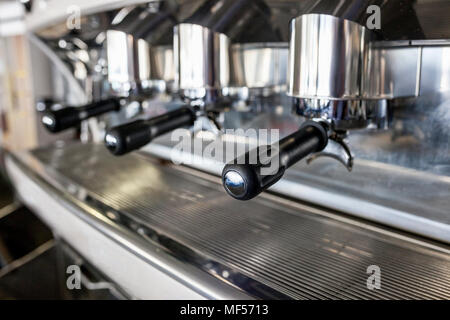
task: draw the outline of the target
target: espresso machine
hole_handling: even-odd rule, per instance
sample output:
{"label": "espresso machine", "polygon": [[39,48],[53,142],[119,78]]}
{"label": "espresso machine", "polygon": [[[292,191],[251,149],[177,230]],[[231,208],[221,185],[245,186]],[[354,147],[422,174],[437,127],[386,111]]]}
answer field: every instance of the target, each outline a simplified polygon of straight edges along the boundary
{"label": "espresso machine", "polygon": [[[99,80],[105,88],[87,108],[59,109],[71,126],[89,117],[101,116],[102,128],[90,128],[103,138],[96,141],[64,141],[6,156],[7,171],[23,202],[48,224],[56,235],[99,270],[129,298],[150,299],[450,299],[450,222],[448,216],[450,185],[449,128],[450,120],[450,29],[442,12],[450,12],[447,1],[398,1],[176,0],[156,1],[123,8],[117,3],[95,9],[108,18],[95,45],[105,57]],[[381,288],[369,285],[372,268],[381,270]],[[172,139],[180,128],[190,148],[178,149],[179,142]],[[250,132],[279,132],[268,140],[250,137]],[[120,115],[132,102],[139,105],[138,111],[125,117]],[[65,51],[72,57],[77,45],[70,44]],[[202,150],[195,150],[198,140]]]}

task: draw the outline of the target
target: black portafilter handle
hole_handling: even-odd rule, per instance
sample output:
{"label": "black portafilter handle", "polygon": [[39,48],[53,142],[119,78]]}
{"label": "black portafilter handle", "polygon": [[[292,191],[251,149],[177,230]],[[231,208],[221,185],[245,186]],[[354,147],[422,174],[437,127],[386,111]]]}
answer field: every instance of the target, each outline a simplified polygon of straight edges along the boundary
{"label": "black portafilter handle", "polygon": [[43,113],[42,120],[43,125],[52,133],[56,133],[77,126],[84,120],[112,111],[119,111],[121,106],[120,99],[116,98],[112,98],[91,103],[84,106],[76,107],[71,106],[56,110],[47,110]]}
{"label": "black portafilter handle", "polygon": [[276,144],[269,146],[262,146],[255,149],[251,150],[242,156],[225,165],[222,174],[222,181],[225,189],[229,195],[238,200],[248,200],[253,198],[268,188],[281,179],[286,169],[308,155],[323,150],[326,146],[328,142],[328,135],[326,129],[322,123],[311,121],[306,121],[299,130],[282,139]]}
{"label": "black portafilter handle", "polygon": [[105,145],[111,153],[117,156],[125,154],[140,148],[149,143],[155,138],[163,134],[181,127],[194,125],[193,124],[196,118],[194,111],[188,107],[182,107],[178,109],[146,120],[138,120],[115,127],[108,130],[105,136]]}

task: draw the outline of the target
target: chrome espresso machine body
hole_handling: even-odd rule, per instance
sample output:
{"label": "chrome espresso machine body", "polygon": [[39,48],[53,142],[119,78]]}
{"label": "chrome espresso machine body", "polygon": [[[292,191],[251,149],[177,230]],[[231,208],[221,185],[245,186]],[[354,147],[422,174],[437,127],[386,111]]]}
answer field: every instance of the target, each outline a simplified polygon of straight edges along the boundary
{"label": "chrome espresso machine body", "polygon": [[[160,117],[146,120],[139,120],[111,129],[106,135],[106,145],[113,154],[121,155],[144,146],[163,133],[185,126],[194,126],[194,131],[208,130],[218,135],[221,127],[217,120],[218,116],[231,106],[233,100],[239,99],[229,94],[232,88],[262,89],[271,90],[283,85],[285,81],[281,64],[287,61],[280,61],[281,51],[287,56],[287,49],[281,43],[281,47],[274,43],[268,46],[264,43],[257,43],[263,39],[271,43],[279,38],[268,22],[270,11],[264,2],[243,0],[237,1],[206,1],[190,16],[174,27],[174,47],[175,85],[181,98],[187,105]],[[247,68],[257,70],[248,57],[254,51],[265,51],[269,51],[269,60],[258,66],[260,72],[256,76],[258,80],[244,76]],[[262,73],[266,78],[259,77]]]}
{"label": "chrome espresso machine body", "polygon": [[104,93],[110,95],[106,99],[101,97],[92,97],[93,102],[87,105],[61,108],[54,110],[46,110],[42,118],[43,123],[49,131],[56,133],[77,126],[84,120],[102,115],[112,111],[126,110],[115,121],[121,122],[139,114],[143,109],[142,105],[156,96],[162,100],[170,101],[173,90],[174,71],[173,66],[172,36],[170,30],[177,20],[165,8],[169,7],[162,4],[158,6],[146,5],[125,8],[109,14],[111,18],[107,26],[97,32],[102,45],[99,50],[104,66],[96,65],[90,69],[101,69],[102,83],[109,88]]}
{"label": "chrome espresso machine body", "polygon": [[[128,8],[99,8],[96,14],[108,17],[95,37],[99,53],[102,76],[97,79],[106,88],[92,100],[94,105],[68,112],[76,123],[112,109],[101,104],[113,100],[120,113],[135,102],[139,110],[125,117],[100,116],[101,126],[89,126],[89,132],[101,139],[65,142],[7,156],[7,169],[22,199],[69,244],[133,298],[243,299],[450,299],[450,234],[450,27],[443,17],[450,7],[445,1],[368,1],[183,0],[175,1],[154,1]],[[378,266],[382,273],[382,290],[368,290],[367,267]],[[40,48],[54,58],[74,55],[76,44],[62,51],[43,42]],[[270,132],[268,141],[252,133]],[[67,69],[64,76],[73,80],[74,73]],[[67,43],[77,43],[73,35],[65,39]],[[181,149],[179,137],[190,147]]]}

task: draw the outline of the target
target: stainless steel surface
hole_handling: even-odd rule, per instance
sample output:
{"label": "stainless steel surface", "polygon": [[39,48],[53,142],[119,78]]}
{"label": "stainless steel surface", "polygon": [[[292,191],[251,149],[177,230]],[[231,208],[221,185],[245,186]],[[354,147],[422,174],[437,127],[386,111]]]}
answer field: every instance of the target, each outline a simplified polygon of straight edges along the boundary
{"label": "stainless steel surface", "polygon": [[152,46],[146,41],[142,39],[135,39],[133,36],[117,30],[108,30],[106,34],[108,66],[108,79],[114,91],[120,93],[126,93],[140,86],[143,90],[155,88],[160,81],[165,89],[165,84],[174,80],[173,54],[173,50],[171,46]]}
{"label": "stainless steel surface", "polygon": [[[101,219],[112,224],[119,224],[150,243],[156,241],[180,260],[203,271],[206,277],[213,275],[217,279],[240,288],[256,297],[268,296],[313,299],[432,298],[448,299],[450,295],[450,259],[448,246],[435,245],[364,223],[342,218],[337,214],[273,197],[264,197],[248,202],[236,202],[223,193],[217,179],[163,165],[136,154],[114,159],[100,145],[76,145],[35,150],[32,157],[24,157],[21,161],[39,177],[101,214]],[[368,290],[366,286],[367,275],[366,270],[369,265],[379,265],[382,271],[382,290]],[[84,215],[91,215],[87,209]]]}
{"label": "stainless steel surface", "polygon": [[369,127],[383,129],[388,126],[388,108],[386,100],[340,100],[318,99],[298,99],[295,107],[296,113],[309,119],[313,118],[322,119],[330,122],[334,130],[341,130],[364,129]]}
{"label": "stainless steel surface", "polygon": [[450,82],[447,80],[450,76],[450,68],[448,65],[447,58],[450,48],[450,42],[446,41],[439,41],[425,40],[423,41],[375,42],[370,45],[369,55],[367,65],[363,79],[364,95],[368,97],[374,97],[388,99],[403,97],[413,97],[421,95],[433,94],[450,91]]}
{"label": "stainless steel surface", "polygon": [[419,42],[403,41],[376,41],[366,28],[354,22],[323,14],[307,14],[294,19],[291,24],[290,58],[288,94],[300,98],[341,100],[356,99],[390,99],[402,97],[412,97],[424,94],[450,91],[450,86],[447,80],[450,73],[446,57],[449,49],[448,42],[442,41],[436,43],[431,40]]}
{"label": "stainless steel surface", "polygon": [[443,46],[428,46],[422,48],[421,75],[420,95],[434,94],[439,92],[446,93],[450,92],[450,41]]}
{"label": "stainless steel surface", "polygon": [[[113,211],[103,211],[104,207],[82,200],[83,196],[66,192],[67,188],[73,190],[73,184],[67,184],[67,180],[55,179],[42,164],[29,154],[21,154],[21,160],[11,155],[6,159],[9,175],[17,188],[22,201],[35,211],[55,231],[107,275],[130,293],[134,298],[149,299],[230,299],[248,299],[252,297],[212,276],[206,276],[202,270],[174,257],[173,249],[159,243],[159,233],[143,228],[136,233],[136,225],[128,226],[128,223],[119,223],[118,217],[126,218]],[[127,272],[122,268],[125,264]],[[103,255],[98,252],[108,253]],[[139,275],[134,277],[129,275]]]}
{"label": "stainless steel surface", "polygon": [[[135,52],[133,50],[135,46],[135,39],[130,35],[128,35],[124,32],[116,30],[108,30],[106,33],[107,55],[108,65],[108,79],[113,85],[113,89],[120,90],[119,88],[115,88],[115,84],[122,85],[123,83],[127,83],[139,77],[137,74],[135,77],[134,62],[134,56]],[[125,92],[132,88],[124,88]]]}
{"label": "stainless steel surface", "polygon": [[244,87],[251,89],[268,89],[272,91],[279,92],[286,90],[287,65],[288,59],[288,43],[248,43],[246,44],[236,44],[232,45],[231,50],[232,67],[233,73],[231,86]]}
{"label": "stainless steel surface", "polygon": [[184,96],[190,99],[201,99],[205,97],[207,90],[214,90],[221,91],[224,87],[228,87],[230,83],[230,59],[229,55],[230,43],[230,39],[224,34],[216,32],[199,25],[186,23],[183,23],[176,26],[174,32],[174,52],[176,73],[175,80]]}
{"label": "stainless steel surface", "polygon": [[386,47],[378,43],[371,44],[364,72],[363,85],[364,96],[388,99],[399,97],[417,96],[419,93],[417,89],[420,85],[421,55],[421,47],[402,46],[396,47],[391,45]]}
{"label": "stainless steel surface", "polygon": [[150,68],[154,76],[149,79],[159,79],[164,81],[168,83],[174,81],[174,77],[175,73],[174,65],[173,46],[155,46],[150,48]]}
{"label": "stainless steel surface", "polygon": [[172,43],[173,39],[171,34],[174,23],[174,18],[162,6],[154,8],[143,6],[132,8],[124,8],[117,13],[111,23],[110,29],[106,31],[106,50],[108,59],[108,77],[113,89],[117,94],[127,95],[131,93],[143,94],[153,91],[163,91],[169,88],[174,78],[174,68]]}
{"label": "stainless steel surface", "polygon": [[291,21],[291,35],[289,57],[288,80],[288,95],[303,98],[346,99],[357,99],[363,97],[361,77],[364,71],[364,62],[368,53],[369,31],[364,27],[354,22],[328,15],[318,14],[306,14]]}
{"label": "stainless steel surface", "polygon": [[[420,157],[415,156],[418,146],[413,144],[407,144],[404,137],[389,144],[392,132],[386,131],[375,132],[357,131],[350,135],[349,140],[355,158],[352,173],[348,172],[342,164],[328,158],[320,158],[309,164],[304,161],[287,170],[283,179],[269,189],[272,192],[350,214],[356,216],[445,242],[450,243],[449,197],[450,191],[450,179],[441,172],[431,173],[439,168],[431,163],[433,155],[444,161],[444,150],[420,152]],[[234,148],[216,148],[217,153],[213,156],[203,151],[211,144],[208,140],[201,142],[199,136],[191,141],[191,148],[203,145],[204,148],[176,150],[172,149],[179,141],[167,134],[142,150],[157,157],[183,164],[220,176],[225,163],[236,156],[233,150],[246,150],[242,146]],[[261,115],[250,124],[250,128],[269,127],[272,122],[282,122],[283,118],[272,115]],[[229,141],[235,141],[233,136],[223,135],[218,143],[223,145]],[[293,120],[292,128],[286,131],[282,137],[297,129]],[[421,166],[422,170],[407,168],[415,165]],[[444,142],[447,137],[437,142],[439,147]],[[378,156],[378,161],[369,160]],[[429,168],[425,169],[426,163],[429,163]],[[284,124],[289,122],[284,118]],[[390,145],[383,149],[386,144]]]}

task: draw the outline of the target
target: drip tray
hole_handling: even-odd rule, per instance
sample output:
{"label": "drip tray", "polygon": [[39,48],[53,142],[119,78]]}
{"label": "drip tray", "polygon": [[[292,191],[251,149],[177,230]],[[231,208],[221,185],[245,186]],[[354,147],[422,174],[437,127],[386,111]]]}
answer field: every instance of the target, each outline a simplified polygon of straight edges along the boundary
{"label": "drip tray", "polygon": [[[201,270],[207,276],[212,276],[256,298],[335,299],[450,299],[450,259],[448,246],[430,242],[375,225],[267,194],[247,202],[235,201],[224,192],[219,179],[182,167],[176,167],[139,154],[116,157],[111,156],[103,146],[90,144],[75,144],[39,149],[13,160],[30,173],[58,190],[104,214],[104,217],[150,242],[157,242],[174,257]],[[382,288],[370,290],[366,284],[371,282],[370,266],[380,267]]]}

